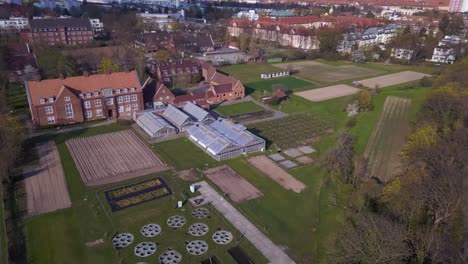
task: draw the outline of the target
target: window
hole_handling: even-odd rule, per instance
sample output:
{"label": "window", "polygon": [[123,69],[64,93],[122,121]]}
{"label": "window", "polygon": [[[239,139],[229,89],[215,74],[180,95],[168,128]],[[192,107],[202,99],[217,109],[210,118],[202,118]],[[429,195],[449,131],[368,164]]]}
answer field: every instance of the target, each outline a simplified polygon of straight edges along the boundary
{"label": "window", "polygon": [[130,90],[132,92],[136,91],[135,90],[135,87],[131,87]]}
{"label": "window", "polygon": [[48,124],[54,124],[55,122],[55,117],[53,116],[49,116],[51,117],[47,117]]}
{"label": "window", "polygon": [[121,93],[121,89],[116,89],[116,93],[119,94]]}
{"label": "window", "polygon": [[70,103],[69,103],[65,104],[65,106],[66,114],[67,118],[72,118],[74,117],[72,104]]}
{"label": "window", "polygon": [[138,110],[138,104],[133,104],[132,106],[132,110]]}
{"label": "window", "polygon": [[86,97],[91,97],[91,93],[86,93]]}
{"label": "window", "polygon": [[137,95],[136,94],[132,94],[131,97],[131,101],[137,101]]}
{"label": "window", "polygon": [[54,97],[49,97],[48,100],[49,103],[53,103],[54,101]]}
{"label": "window", "polygon": [[46,106],[45,109],[46,114],[52,114],[53,113],[53,109],[52,106]]}
{"label": "window", "polygon": [[131,111],[131,105],[126,105],[125,108],[126,113],[127,112]]}
{"label": "window", "polygon": [[87,111],[85,112],[86,118],[91,118],[92,116],[92,111]]}
{"label": "window", "polygon": [[118,96],[117,98],[117,102],[120,103],[124,102],[123,101],[123,97],[122,96]]}
{"label": "window", "polygon": [[40,98],[40,104],[45,104],[45,99],[44,98]]}
{"label": "window", "polygon": [[90,101],[85,101],[84,104],[85,109],[86,108],[90,108],[91,106]]}
{"label": "window", "polygon": [[125,93],[129,92],[128,91],[128,88],[124,88],[123,91]]}
{"label": "window", "polygon": [[111,99],[106,100],[106,105],[113,105],[113,98],[109,98]]}
{"label": "window", "polygon": [[[66,102],[70,101],[70,97],[69,96],[65,96],[67,97],[64,97],[64,101],[68,101]],[[83,94],[80,94],[80,98],[82,95]]]}
{"label": "window", "polygon": [[96,116],[102,116],[103,112],[102,113],[102,109],[97,109],[96,112]]}
{"label": "window", "polygon": [[94,92],[94,96],[96,97],[99,96],[99,92]]}
{"label": "window", "polygon": [[130,102],[130,96],[126,95],[125,97],[124,95],[124,102],[127,102],[125,103]]}
{"label": "window", "polygon": [[99,98],[98,100],[94,100],[95,107],[100,107],[101,105],[101,101]]}
{"label": "window", "polygon": [[124,106],[119,106],[118,112],[120,112],[118,113],[124,112]]}

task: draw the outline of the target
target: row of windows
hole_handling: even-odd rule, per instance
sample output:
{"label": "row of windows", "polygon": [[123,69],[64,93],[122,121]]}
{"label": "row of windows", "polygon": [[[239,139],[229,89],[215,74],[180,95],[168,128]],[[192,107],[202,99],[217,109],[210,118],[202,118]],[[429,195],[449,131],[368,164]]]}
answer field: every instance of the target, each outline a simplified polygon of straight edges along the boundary
{"label": "row of windows", "polygon": [[129,112],[133,110],[138,110],[138,104],[133,104],[131,105],[119,106],[118,111],[120,113],[125,112]]}
{"label": "row of windows", "polygon": [[[104,114],[103,113],[102,109],[96,109],[95,113],[96,115],[96,117],[100,117]],[[91,111],[86,111],[85,114],[86,118],[92,118],[93,116],[93,112]]]}
{"label": "row of windows", "polygon": [[[126,102],[127,103],[131,101],[137,101],[137,96],[138,95],[134,94],[130,96],[121,96],[117,97],[117,102],[120,103]],[[98,100],[94,100],[94,105],[95,107],[99,107],[102,105],[100,99],[96,99]],[[106,105],[113,105],[114,103],[113,98],[111,98],[106,100]],[[91,101],[85,101],[84,104],[84,108],[91,108]]]}

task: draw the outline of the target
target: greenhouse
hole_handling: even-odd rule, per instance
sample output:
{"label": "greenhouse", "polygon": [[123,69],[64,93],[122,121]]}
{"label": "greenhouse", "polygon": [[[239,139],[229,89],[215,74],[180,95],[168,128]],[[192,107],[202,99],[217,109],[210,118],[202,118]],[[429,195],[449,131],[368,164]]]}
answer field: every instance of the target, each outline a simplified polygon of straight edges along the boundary
{"label": "greenhouse", "polygon": [[193,118],[195,120],[202,123],[210,123],[215,121],[215,118],[205,110],[191,102],[187,102],[183,108],[183,111]]}
{"label": "greenhouse", "polygon": [[176,133],[177,132],[176,128],[172,126],[166,121],[161,117],[152,113],[148,112],[140,116],[136,119],[136,123],[151,137],[158,137]]}
{"label": "greenhouse", "polygon": [[258,151],[265,151],[265,140],[261,139],[250,132],[242,125],[236,124],[224,119],[220,119],[209,125],[200,123],[199,123],[191,127],[187,130],[188,136],[190,140],[215,159],[219,161]]}
{"label": "greenhouse", "polygon": [[179,133],[182,132],[186,131],[188,128],[194,124],[192,118],[176,107],[172,105],[168,105],[166,109],[162,114],[163,117],[173,125],[177,128]]}

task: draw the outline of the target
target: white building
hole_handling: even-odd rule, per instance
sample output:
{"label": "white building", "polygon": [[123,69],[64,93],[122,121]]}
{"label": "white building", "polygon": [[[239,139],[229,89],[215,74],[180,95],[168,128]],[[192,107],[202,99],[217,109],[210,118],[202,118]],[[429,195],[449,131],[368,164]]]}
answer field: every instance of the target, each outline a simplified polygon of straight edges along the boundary
{"label": "white building", "polygon": [[379,44],[387,44],[396,36],[398,28],[400,28],[400,26],[396,24],[390,24],[385,27],[375,27],[367,29],[363,34],[360,41],[359,42],[359,47],[367,47]]}
{"label": "white building", "polygon": [[96,36],[102,34],[104,31],[104,26],[102,22],[98,19],[94,19],[93,18],[89,19],[94,36]]}
{"label": "white building", "polygon": [[445,36],[438,44],[434,49],[434,51],[432,57],[430,61],[437,63],[440,63],[453,64],[456,58],[456,53],[455,46],[456,46],[461,43],[461,38],[458,36]]}
{"label": "white building", "polygon": [[22,30],[22,29],[26,29],[29,28],[29,21],[27,18],[19,17],[11,17],[8,19],[4,20],[0,20],[0,31],[3,32],[18,32]]}
{"label": "white building", "polygon": [[255,11],[256,10],[250,10],[248,11],[240,11],[237,15],[238,18],[245,17],[249,19],[251,21],[256,21],[259,17],[258,13],[257,15]]}
{"label": "white building", "polygon": [[391,58],[392,58],[404,61],[410,61],[412,58],[414,54],[414,50],[403,48],[392,48],[391,54]]}
{"label": "white building", "polygon": [[170,24],[176,22],[182,22],[185,20],[184,16],[184,12],[167,14],[157,13],[158,14],[144,12],[146,13],[137,13],[137,17],[141,19],[143,23],[147,25],[156,27],[158,29],[162,30],[166,30],[170,29]]}
{"label": "white building", "polygon": [[449,12],[454,13],[459,13],[468,12],[468,0],[451,0],[450,3],[449,8]]}

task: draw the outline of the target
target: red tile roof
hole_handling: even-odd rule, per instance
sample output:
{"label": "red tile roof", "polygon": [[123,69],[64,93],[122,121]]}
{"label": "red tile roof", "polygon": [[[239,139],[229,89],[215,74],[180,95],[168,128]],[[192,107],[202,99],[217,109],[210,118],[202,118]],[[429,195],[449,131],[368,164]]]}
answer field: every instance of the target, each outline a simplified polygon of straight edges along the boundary
{"label": "red tile roof", "polygon": [[68,77],[63,79],[52,79],[37,81],[28,81],[27,84],[32,102],[34,104],[40,104],[40,98],[46,98],[52,96],[57,97],[61,89],[65,86],[74,90],[78,93],[95,92],[100,92],[104,88],[111,88],[114,90],[117,88],[126,88],[135,87],[136,92],[141,92],[141,85],[136,71],[132,71],[128,72],[119,72],[108,74],[99,74],[87,76]]}

